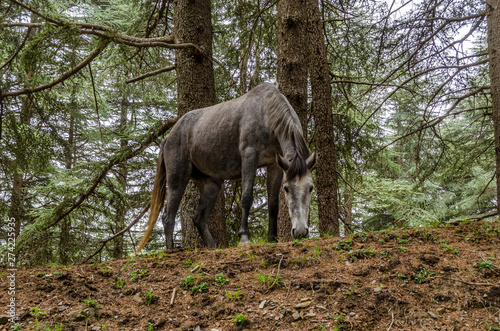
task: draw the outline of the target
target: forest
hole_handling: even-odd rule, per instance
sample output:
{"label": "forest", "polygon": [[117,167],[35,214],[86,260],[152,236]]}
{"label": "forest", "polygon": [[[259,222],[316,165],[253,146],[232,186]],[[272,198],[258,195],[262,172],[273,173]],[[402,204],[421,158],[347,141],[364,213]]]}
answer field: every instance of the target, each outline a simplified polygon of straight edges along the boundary
{"label": "forest", "polygon": [[[500,182],[500,5],[497,1],[465,0],[140,0],[6,0],[0,2],[0,218],[1,262],[6,265],[9,239],[15,237],[16,264],[25,265],[101,262],[133,255],[147,221],[160,144],[179,117],[189,111],[236,98],[264,81],[276,84],[298,114],[310,148],[318,155],[310,217],[310,236],[334,236],[399,227],[493,218],[498,215]],[[225,181],[212,216],[211,231],[222,247],[237,245],[241,210],[241,181]],[[264,170],[258,170],[249,224],[252,242],[267,240],[267,196]],[[191,222],[198,197],[193,187],[184,196],[175,231],[177,242],[184,247],[198,247],[201,241]],[[159,221],[144,252],[162,250],[165,246],[163,228]],[[288,212],[282,198],[277,230],[283,240],[290,239]]]}

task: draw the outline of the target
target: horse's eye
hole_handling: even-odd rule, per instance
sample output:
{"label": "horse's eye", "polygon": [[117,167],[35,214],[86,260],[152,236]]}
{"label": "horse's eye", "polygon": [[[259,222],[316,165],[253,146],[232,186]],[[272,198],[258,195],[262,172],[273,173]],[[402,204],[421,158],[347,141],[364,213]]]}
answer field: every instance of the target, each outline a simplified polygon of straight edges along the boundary
{"label": "horse's eye", "polygon": [[284,187],[285,192],[288,193],[289,193],[289,188],[286,184]]}

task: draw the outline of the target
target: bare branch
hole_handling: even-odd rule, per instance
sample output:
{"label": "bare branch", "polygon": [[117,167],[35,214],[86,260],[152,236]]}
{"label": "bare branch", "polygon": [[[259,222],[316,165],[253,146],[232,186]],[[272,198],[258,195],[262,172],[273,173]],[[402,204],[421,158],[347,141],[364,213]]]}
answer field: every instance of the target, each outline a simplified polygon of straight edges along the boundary
{"label": "bare branch", "polygon": [[157,75],[162,73],[167,72],[174,70],[175,70],[176,66],[174,65],[167,67],[149,72],[133,78],[126,81],[127,84],[129,84],[146,78]]}

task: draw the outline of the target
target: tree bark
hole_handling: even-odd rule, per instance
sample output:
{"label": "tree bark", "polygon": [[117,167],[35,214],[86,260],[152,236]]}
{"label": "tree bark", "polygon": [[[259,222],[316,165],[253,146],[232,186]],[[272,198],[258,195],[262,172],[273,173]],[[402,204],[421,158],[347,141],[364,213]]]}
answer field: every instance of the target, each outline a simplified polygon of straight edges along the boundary
{"label": "tree bark", "polygon": [[[71,216],[69,215],[63,219],[60,226],[61,229],[59,243],[59,257],[61,265],[65,265],[69,264],[70,249],[71,241],[70,237],[71,221]],[[74,135],[74,127],[75,123],[74,112],[76,111],[74,103],[72,103],[70,108],[69,119],[69,126],[67,147],[64,154],[65,158],[65,168],[68,170],[72,169],[73,165],[73,157]]]}
{"label": "tree bark", "polygon": [[320,234],[339,235],[339,213],[337,192],[338,186],[337,164],[335,150],[335,143],[333,127],[334,123],[332,108],[332,94],[326,48],[323,33],[318,0],[308,0],[308,37],[310,48],[308,61],[310,74],[312,97],[312,113],[314,117],[315,131],[315,144],[317,156],[316,177],[316,183],[318,202],[319,230]]}
{"label": "tree bark", "polygon": [[[190,43],[196,45],[201,52],[194,48],[185,48],[176,50],[177,89],[178,93],[177,100],[179,117],[191,110],[206,107],[216,103],[215,85],[212,61],[212,39],[211,0],[179,0],[175,3],[174,12],[174,33],[177,43]],[[191,180],[186,190],[181,206],[181,218],[183,247],[198,247],[203,246],[203,242],[193,222],[196,208],[199,198],[198,192]],[[224,247],[228,245],[228,240],[225,223],[224,192],[223,186],[220,191],[216,205],[211,215],[209,229],[216,243]]]}
{"label": "tree bark", "polygon": [[[115,225],[115,233],[121,232],[125,226],[125,216],[127,212],[127,207],[124,202],[117,199]],[[124,133],[128,124],[128,109],[129,103],[126,96],[124,96],[121,103],[121,112],[119,130],[122,134]],[[126,195],[128,170],[127,169],[127,160],[120,163],[118,173],[118,181],[124,194]],[[124,248],[124,240],[123,235],[116,237],[113,241],[113,248],[112,255],[114,259],[118,259],[123,258]],[[128,140],[123,138],[120,141],[120,146],[123,150],[128,148]]]}
{"label": "tree bark", "polygon": [[[307,31],[306,0],[278,0],[278,7],[277,53],[277,79],[280,91],[288,100],[300,119],[305,138],[307,138],[307,67],[306,63],[307,53]],[[291,239],[291,221],[289,216],[288,207],[285,201],[283,188],[280,189],[280,202],[278,220],[278,237],[285,239]]]}
{"label": "tree bark", "polygon": [[495,0],[487,0],[487,7],[488,39],[489,69],[492,101],[492,108],[494,131],[496,166],[497,200],[497,211],[500,212],[500,34],[498,33],[500,28],[500,3]]}

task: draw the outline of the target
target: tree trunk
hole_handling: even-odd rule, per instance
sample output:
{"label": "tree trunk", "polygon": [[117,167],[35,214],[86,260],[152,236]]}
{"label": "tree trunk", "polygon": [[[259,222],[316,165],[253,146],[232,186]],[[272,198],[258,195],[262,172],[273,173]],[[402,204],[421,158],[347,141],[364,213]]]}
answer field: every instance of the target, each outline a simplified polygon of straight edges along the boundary
{"label": "tree trunk", "polygon": [[497,202],[497,210],[500,214],[500,34],[498,33],[500,28],[500,3],[495,0],[487,0],[487,7],[488,39],[489,68],[492,102],[492,108],[494,132],[496,163]]}
{"label": "tree trunk", "polygon": [[[306,26],[307,18],[305,9],[306,7],[306,0],[278,0],[278,7],[277,53],[277,79],[280,90],[288,100],[296,112],[301,122],[305,137],[307,138],[307,68],[306,64],[307,52],[306,39],[307,35]],[[291,239],[291,221],[289,216],[288,207],[285,201],[283,188],[280,189],[280,202],[278,220],[278,237],[285,239]]]}
{"label": "tree trunk", "polygon": [[312,96],[312,113],[314,117],[315,129],[315,144],[317,156],[316,177],[316,183],[318,202],[319,230],[320,234],[339,235],[339,219],[338,198],[337,194],[338,188],[337,164],[335,152],[335,143],[333,127],[332,100],[332,95],[326,48],[323,33],[318,0],[308,0],[308,12],[309,18],[308,37],[310,48],[308,63],[309,65]]}
{"label": "tree trunk", "polygon": [[[60,262],[63,266],[69,264],[70,249],[71,241],[70,237],[71,219],[69,215],[63,219],[60,226],[61,228],[59,243],[59,254]],[[72,103],[70,108],[69,119],[69,126],[67,147],[65,151],[65,168],[68,170],[72,169],[73,163],[74,130],[75,121],[74,114],[76,110],[74,104]]]}
{"label": "tree trunk", "polygon": [[[193,43],[200,48],[203,54],[191,48],[176,49],[177,92],[178,113],[180,117],[191,110],[206,107],[216,103],[215,85],[212,62],[212,39],[211,0],[179,0],[175,3],[174,14],[175,36],[178,43]],[[203,246],[203,242],[193,222],[195,212],[199,197],[198,191],[191,181],[186,190],[181,206],[181,218],[183,247]],[[216,205],[211,215],[209,229],[216,243],[224,247],[228,245],[228,240],[225,223],[224,200],[224,189],[221,188]]]}
{"label": "tree trunk", "polygon": [[[115,225],[115,233],[119,232],[125,228],[125,216],[127,212],[127,207],[124,202],[117,199]],[[123,134],[127,128],[128,122],[128,109],[129,103],[126,96],[124,96],[121,103],[121,113],[119,131]],[[128,170],[127,169],[127,162],[123,161],[119,166],[118,175],[118,181],[121,187],[123,194],[126,195]],[[113,248],[112,255],[114,259],[118,259],[123,258],[124,246],[124,238],[122,234],[113,240]],[[128,149],[128,140],[122,138],[120,141],[120,146],[122,150]]]}

